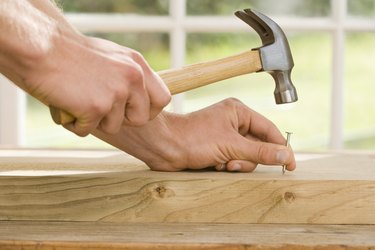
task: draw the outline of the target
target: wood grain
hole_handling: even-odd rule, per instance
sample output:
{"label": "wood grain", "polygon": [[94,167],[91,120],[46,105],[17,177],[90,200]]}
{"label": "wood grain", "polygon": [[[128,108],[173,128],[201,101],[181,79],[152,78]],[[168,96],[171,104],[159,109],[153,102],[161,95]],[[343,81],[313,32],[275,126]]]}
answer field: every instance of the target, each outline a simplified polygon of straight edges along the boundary
{"label": "wood grain", "polygon": [[275,224],[210,224],[184,223],[178,224],[172,223],[132,223],[121,225],[117,224],[99,223],[18,222],[1,222],[0,227],[0,249],[44,250],[57,249],[71,250],[82,249],[226,249],[241,250],[246,249],[250,250],[261,249],[344,249],[375,249],[375,226],[341,225],[295,225],[287,224],[283,225]]}
{"label": "wood grain", "polygon": [[[108,173],[101,173],[59,176],[0,176],[0,220],[69,221],[95,221],[121,223],[137,222],[142,223],[158,223],[162,222],[173,223],[275,223],[322,224],[375,224],[375,163],[372,157],[365,155],[325,155],[324,157],[298,162],[297,171],[281,175],[281,168],[261,166],[252,174],[234,173],[222,173],[206,170],[206,171],[167,173],[150,171],[138,161],[121,155],[102,159],[95,159],[96,164],[100,163],[103,169],[113,169]],[[89,169],[94,160],[57,158],[55,162],[65,161],[64,168],[73,169],[79,165],[81,169]],[[0,168],[12,164],[12,169],[17,169],[17,160],[4,157],[6,161],[0,164]],[[44,168],[56,168],[51,158],[48,163],[41,158]],[[34,158],[32,164],[37,165],[38,160]]]}
{"label": "wood grain", "polygon": [[164,81],[167,84],[168,88],[173,95],[203,86],[226,79],[241,75],[260,71],[262,68],[261,60],[259,55],[259,51],[255,50],[255,51],[249,50],[251,51],[246,51],[239,54],[227,57],[222,59],[199,63],[176,69],[171,69],[158,72],[159,75]]}

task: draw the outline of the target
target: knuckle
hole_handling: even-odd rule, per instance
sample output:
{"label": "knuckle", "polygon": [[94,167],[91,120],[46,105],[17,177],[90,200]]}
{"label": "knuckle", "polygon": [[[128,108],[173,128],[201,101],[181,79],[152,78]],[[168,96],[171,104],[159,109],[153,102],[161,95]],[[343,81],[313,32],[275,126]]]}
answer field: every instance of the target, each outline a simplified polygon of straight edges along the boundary
{"label": "knuckle", "polygon": [[63,125],[64,128],[72,132],[78,136],[83,137],[85,137],[90,134],[91,130],[89,128],[80,126],[79,124],[77,125],[69,124],[67,125]]}
{"label": "knuckle", "polygon": [[131,50],[129,54],[132,59],[136,62],[140,64],[142,64],[146,61],[145,60],[143,56],[140,52],[133,50]]}
{"label": "knuckle", "polygon": [[256,161],[259,163],[266,163],[267,159],[269,159],[270,151],[266,144],[265,143],[261,143],[258,147],[257,152],[257,156]]}
{"label": "knuckle", "polygon": [[144,85],[144,73],[142,69],[139,65],[135,64],[133,64],[124,69],[124,75],[127,81],[133,85],[135,84],[139,84]]}
{"label": "knuckle", "polygon": [[146,60],[143,55],[140,52],[133,50],[129,53],[130,58],[142,69],[148,71],[146,70],[150,69]]}
{"label": "knuckle", "polygon": [[75,134],[81,137],[85,137],[90,133],[87,131],[73,131]]}
{"label": "knuckle", "polygon": [[239,106],[244,106],[244,104],[238,99],[233,97],[229,97],[231,98],[228,98],[222,101],[222,104],[227,107],[230,108],[237,108]]}
{"label": "knuckle", "polygon": [[113,103],[115,103],[119,101],[125,101],[128,96],[128,90],[124,84],[118,84],[114,87],[113,92],[113,94],[114,98]]}
{"label": "knuckle", "polygon": [[167,105],[171,102],[172,98],[171,94],[169,93],[168,93],[160,98],[162,98],[162,101],[161,102],[163,107]]}
{"label": "knuckle", "polygon": [[89,107],[89,114],[90,114],[95,117],[101,117],[105,115],[111,108],[110,106],[102,102],[102,101],[95,100],[93,101],[92,101],[90,106]]}
{"label": "knuckle", "polygon": [[171,96],[171,95],[166,93],[159,96],[154,100],[153,99],[151,105],[156,108],[160,110],[162,109],[170,103],[172,97]]}
{"label": "knuckle", "polygon": [[158,108],[162,109],[164,107],[168,104],[169,104],[172,98],[170,91],[169,91],[164,82],[160,77],[160,76],[153,72],[151,74],[151,79],[149,79],[149,82],[151,82],[156,85],[157,93],[157,95],[152,95],[150,96],[150,100],[152,107]]}

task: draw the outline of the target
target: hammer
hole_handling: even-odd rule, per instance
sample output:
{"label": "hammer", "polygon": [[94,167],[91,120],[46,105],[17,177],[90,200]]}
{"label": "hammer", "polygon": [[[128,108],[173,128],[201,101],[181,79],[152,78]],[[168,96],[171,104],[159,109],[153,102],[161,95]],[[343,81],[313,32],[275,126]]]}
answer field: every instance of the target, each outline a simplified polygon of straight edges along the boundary
{"label": "hammer", "polygon": [[[216,60],[191,65],[178,69],[171,69],[157,72],[167,85],[172,95],[180,93],[226,79],[245,74],[256,72],[268,72],[274,78],[276,86],[274,92],[276,104],[281,104],[294,102],[298,100],[296,89],[292,83],[290,77],[294,64],[287,38],[282,30],[273,20],[261,13],[250,9],[235,12],[235,15],[253,28],[261,38],[262,46],[239,54]],[[50,105],[50,113],[55,123],[64,125],[76,121],[73,116]]]}

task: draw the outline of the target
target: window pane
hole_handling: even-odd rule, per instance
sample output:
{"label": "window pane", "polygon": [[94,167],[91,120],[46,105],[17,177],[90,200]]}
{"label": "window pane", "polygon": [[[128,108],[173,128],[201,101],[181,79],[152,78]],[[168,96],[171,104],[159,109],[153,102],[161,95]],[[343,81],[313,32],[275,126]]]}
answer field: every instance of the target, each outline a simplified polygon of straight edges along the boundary
{"label": "window pane", "polygon": [[306,16],[326,16],[330,14],[330,0],[281,0],[276,2],[271,0],[252,0],[248,1],[238,0],[187,0],[187,11],[188,15],[231,15],[236,10],[248,8],[253,8],[257,10],[268,14],[269,15],[283,15]]}
{"label": "window pane", "polygon": [[353,149],[375,149],[375,107],[374,88],[375,90],[374,75],[375,41],[375,33],[348,33],[346,41],[346,58],[345,91],[345,147]]}
{"label": "window pane", "polygon": [[102,13],[135,13],[139,14],[160,15],[167,15],[169,7],[168,8],[169,2],[168,0],[109,0],[58,0],[59,4],[63,8],[65,12],[74,12],[95,13],[93,12]]}
{"label": "window pane", "polygon": [[375,0],[348,0],[348,14],[352,16],[367,17],[375,17]]}
{"label": "window pane", "polygon": [[[82,148],[106,148],[111,147],[92,136],[81,138],[75,135],[61,127],[54,124],[50,116],[48,108],[37,101],[28,95],[27,111],[26,140],[26,147],[59,147]],[[145,58],[155,70],[165,69],[166,68],[170,68],[168,34],[150,33],[129,33],[125,34],[115,33],[97,33],[92,35],[108,39],[125,46],[133,48],[141,52]]]}
{"label": "window pane", "polygon": [[[322,149],[327,147],[328,141],[330,110],[331,52],[331,41],[329,35],[325,33],[300,34],[288,34],[295,64],[292,74],[292,79],[297,89],[299,101],[293,104],[276,105],[273,98],[274,82],[271,76],[266,73],[259,73],[242,76],[227,80],[187,92],[185,107],[186,111],[191,111],[203,108],[207,106],[229,97],[235,97],[273,121],[282,131],[290,131],[294,133],[292,145],[294,149],[303,150]],[[189,34],[188,39],[188,63],[223,57],[258,46],[260,43],[255,35],[247,34]],[[319,49],[313,49],[318,43]]]}

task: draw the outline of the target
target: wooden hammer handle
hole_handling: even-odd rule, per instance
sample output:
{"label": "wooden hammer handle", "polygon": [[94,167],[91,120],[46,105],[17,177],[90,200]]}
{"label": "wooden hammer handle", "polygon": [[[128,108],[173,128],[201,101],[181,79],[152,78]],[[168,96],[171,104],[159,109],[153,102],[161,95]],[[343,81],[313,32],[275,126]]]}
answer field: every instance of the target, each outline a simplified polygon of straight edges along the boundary
{"label": "wooden hammer handle", "polygon": [[191,65],[178,69],[171,69],[158,72],[158,73],[167,85],[172,95],[183,92],[203,86],[219,81],[241,75],[258,71],[262,69],[258,51],[246,51],[246,52],[221,59]]}
{"label": "wooden hammer handle", "polygon": [[[260,71],[262,67],[259,51],[255,50],[256,51],[247,51],[239,54],[216,60],[186,66],[179,69],[171,69],[157,72],[164,81],[168,87],[172,95],[187,91],[193,89],[226,79],[237,76],[254,72]],[[50,105],[50,112],[55,123],[64,125],[75,121],[74,117],[68,113],[60,110]]]}

